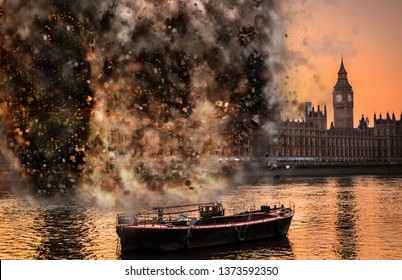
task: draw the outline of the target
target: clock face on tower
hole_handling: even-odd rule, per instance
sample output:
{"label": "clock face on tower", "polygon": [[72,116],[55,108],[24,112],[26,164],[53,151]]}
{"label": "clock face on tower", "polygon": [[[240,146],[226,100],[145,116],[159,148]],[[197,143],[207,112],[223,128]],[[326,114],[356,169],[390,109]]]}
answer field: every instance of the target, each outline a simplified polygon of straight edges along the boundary
{"label": "clock face on tower", "polygon": [[352,97],[351,94],[348,94],[348,98],[347,96],[348,100],[348,102],[351,102],[352,101]]}
{"label": "clock face on tower", "polygon": [[341,94],[337,94],[335,97],[335,101],[337,102],[341,102],[342,100],[343,99]]}

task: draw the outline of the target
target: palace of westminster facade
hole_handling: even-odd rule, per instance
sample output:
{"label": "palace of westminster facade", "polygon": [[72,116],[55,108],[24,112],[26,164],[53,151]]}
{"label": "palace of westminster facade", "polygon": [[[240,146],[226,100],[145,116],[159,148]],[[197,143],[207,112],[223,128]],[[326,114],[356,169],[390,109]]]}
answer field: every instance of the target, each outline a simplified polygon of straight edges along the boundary
{"label": "palace of westminster facade", "polygon": [[319,105],[316,110],[310,102],[305,103],[304,121],[282,121],[279,128],[277,141],[268,149],[267,158],[286,161],[339,162],[383,162],[398,163],[402,162],[402,113],[398,121],[394,114],[378,115],[374,114],[374,120],[373,127],[369,127],[369,121],[362,116],[357,128],[353,127],[353,118],[354,96],[352,87],[349,83],[346,70],[342,59],[337,81],[333,90],[333,100],[334,120],[329,129],[327,129],[327,110],[326,105],[322,110]]}
{"label": "palace of westminster facade", "polygon": [[[342,59],[337,81],[333,90],[333,100],[334,120],[329,129],[327,127],[327,109],[325,105],[323,109],[318,105],[315,109],[311,102],[305,102],[304,121],[281,121],[278,127],[277,135],[261,147],[261,132],[255,133],[255,126],[251,125],[247,130],[248,137],[244,137],[238,144],[233,139],[233,131],[229,128],[225,129],[222,136],[227,139],[227,143],[213,154],[222,158],[248,158],[252,156],[263,157],[264,161],[282,162],[319,163],[335,163],[339,162],[372,163],[386,162],[393,163],[402,163],[402,113],[397,121],[394,114],[378,115],[374,114],[373,126],[369,127],[368,117],[362,117],[357,128],[353,128],[353,118],[354,96],[353,90],[348,80],[347,73]],[[118,144],[124,137],[118,129],[113,129],[109,136],[111,143]],[[252,141],[257,139],[259,143],[258,150]]]}

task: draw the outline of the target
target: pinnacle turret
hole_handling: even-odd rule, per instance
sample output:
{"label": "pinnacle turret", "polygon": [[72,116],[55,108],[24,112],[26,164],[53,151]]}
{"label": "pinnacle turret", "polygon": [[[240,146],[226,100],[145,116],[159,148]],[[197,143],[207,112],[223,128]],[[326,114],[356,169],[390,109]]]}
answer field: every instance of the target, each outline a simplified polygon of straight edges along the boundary
{"label": "pinnacle turret", "polygon": [[341,64],[340,68],[338,72],[338,78],[341,79],[347,79],[347,72],[345,68],[343,60],[343,55],[341,59]]}

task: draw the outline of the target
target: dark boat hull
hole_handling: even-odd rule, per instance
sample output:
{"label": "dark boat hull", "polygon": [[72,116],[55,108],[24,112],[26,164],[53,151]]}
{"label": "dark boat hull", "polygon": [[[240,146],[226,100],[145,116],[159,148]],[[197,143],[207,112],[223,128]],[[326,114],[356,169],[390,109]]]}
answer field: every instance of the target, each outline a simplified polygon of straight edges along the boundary
{"label": "dark boat hull", "polygon": [[120,238],[121,249],[123,252],[140,249],[151,249],[168,251],[173,250],[187,249],[242,242],[252,240],[277,237],[286,235],[290,226],[293,215],[293,213],[288,215],[273,219],[264,219],[247,222],[223,224],[215,224],[195,226],[190,226],[168,227],[156,224],[150,225],[117,225],[117,232]]}

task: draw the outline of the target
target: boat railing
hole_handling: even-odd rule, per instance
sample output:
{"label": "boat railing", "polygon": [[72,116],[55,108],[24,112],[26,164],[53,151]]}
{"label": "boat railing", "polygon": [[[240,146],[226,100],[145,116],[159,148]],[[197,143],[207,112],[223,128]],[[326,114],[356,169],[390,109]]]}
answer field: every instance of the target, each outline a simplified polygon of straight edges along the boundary
{"label": "boat railing", "polygon": [[271,206],[272,204],[274,209],[288,208],[293,210],[294,212],[295,210],[295,203],[291,201],[289,201],[286,203],[283,201],[275,201],[274,203],[270,203]]}
{"label": "boat railing", "polygon": [[169,214],[162,216],[164,217],[159,217],[153,213],[149,213],[145,214],[141,213],[136,215],[122,214],[117,214],[117,224],[136,225],[143,225],[145,226],[149,224],[160,225],[165,225],[171,223],[187,223],[185,222],[194,223],[195,218],[197,221],[200,217],[185,215],[175,215]]}

